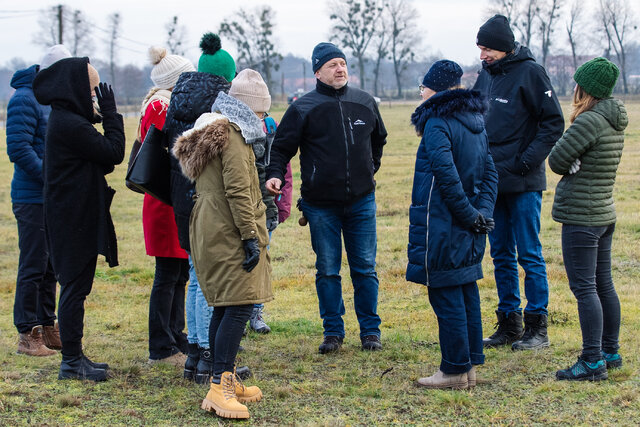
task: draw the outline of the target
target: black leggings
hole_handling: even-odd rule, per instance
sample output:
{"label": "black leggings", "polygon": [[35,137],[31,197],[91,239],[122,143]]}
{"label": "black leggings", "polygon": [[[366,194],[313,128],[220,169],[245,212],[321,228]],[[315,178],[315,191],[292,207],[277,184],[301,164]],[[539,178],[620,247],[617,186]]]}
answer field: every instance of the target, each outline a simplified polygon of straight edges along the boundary
{"label": "black leggings", "polygon": [[210,347],[214,360],[213,374],[219,375],[225,372],[233,372],[236,357],[245,326],[251,315],[253,308],[253,304],[248,305],[215,307],[213,311],[209,328],[209,337]]}

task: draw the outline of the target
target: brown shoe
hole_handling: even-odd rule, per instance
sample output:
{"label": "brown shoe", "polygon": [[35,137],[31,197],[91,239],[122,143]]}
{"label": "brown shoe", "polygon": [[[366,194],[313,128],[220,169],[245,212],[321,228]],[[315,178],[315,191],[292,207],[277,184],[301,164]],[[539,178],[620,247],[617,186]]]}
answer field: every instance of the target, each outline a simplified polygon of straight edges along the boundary
{"label": "brown shoe", "polygon": [[417,381],[417,385],[423,387],[434,389],[467,389],[469,386],[467,373],[457,374],[445,374],[440,369],[437,373],[429,377],[423,378],[419,378]]}
{"label": "brown shoe", "polygon": [[56,355],[57,351],[50,349],[46,347],[43,338],[43,326],[36,326],[28,333],[20,333],[17,353],[33,356],[49,356]]}
{"label": "brown shoe", "polygon": [[61,350],[62,348],[60,337],[58,322],[54,322],[56,323],[52,326],[43,326],[43,338],[45,346],[50,349],[57,350]]}
{"label": "brown shoe", "polygon": [[149,359],[148,362],[151,366],[152,365],[160,363],[163,363],[183,368],[185,364],[187,357],[184,353],[178,352],[168,357],[161,359]]}

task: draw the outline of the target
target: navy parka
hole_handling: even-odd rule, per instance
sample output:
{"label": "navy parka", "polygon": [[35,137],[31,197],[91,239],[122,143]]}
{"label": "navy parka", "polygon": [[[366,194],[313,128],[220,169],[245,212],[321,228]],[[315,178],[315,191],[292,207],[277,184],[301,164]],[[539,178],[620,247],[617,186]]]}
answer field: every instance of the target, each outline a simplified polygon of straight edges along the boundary
{"label": "navy parka", "polygon": [[412,116],[412,122],[418,132],[423,134],[417,153],[410,211],[407,280],[433,287],[455,286],[472,282],[483,277],[481,263],[485,251],[486,235],[474,233],[471,228],[479,213],[486,217],[492,217],[497,191],[498,176],[489,149],[483,118],[484,104],[480,92],[458,89],[438,93],[418,107]]}

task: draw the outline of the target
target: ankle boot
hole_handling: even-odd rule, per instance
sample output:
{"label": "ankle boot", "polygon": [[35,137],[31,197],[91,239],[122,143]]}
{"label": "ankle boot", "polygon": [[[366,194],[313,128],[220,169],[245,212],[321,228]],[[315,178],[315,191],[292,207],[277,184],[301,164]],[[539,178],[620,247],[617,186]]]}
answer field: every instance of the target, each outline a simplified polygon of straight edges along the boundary
{"label": "ankle boot", "polygon": [[512,348],[514,350],[532,350],[546,348],[550,345],[547,333],[548,318],[546,314],[534,314],[525,312],[524,317],[525,331],[522,339],[513,343]]}
{"label": "ankle boot", "polygon": [[34,326],[30,332],[19,334],[19,339],[17,351],[18,354],[22,354],[41,357],[46,356],[51,356],[57,354],[57,351],[51,349],[46,346],[43,337],[43,326]]}
{"label": "ankle boot", "polygon": [[249,418],[249,413],[246,406],[238,402],[235,390],[235,377],[233,373],[229,372],[225,372],[220,375],[214,375],[210,384],[210,389],[202,403],[201,408],[211,412],[215,411],[218,416],[226,418],[238,418],[245,419]]}
{"label": "ankle boot", "polygon": [[51,326],[43,326],[43,338],[45,346],[50,349],[57,350],[61,350],[62,348],[60,337],[58,322],[57,321]]}
{"label": "ankle boot", "polygon": [[419,378],[417,381],[417,385],[423,387],[434,389],[466,389],[469,387],[468,380],[468,376],[466,372],[461,374],[447,374],[439,370],[437,373],[429,377],[423,378]]}
{"label": "ankle boot", "polygon": [[497,329],[495,333],[489,337],[483,340],[483,347],[488,348],[502,346],[510,344],[520,339],[523,335],[522,316],[519,312],[512,312],[507,315],[505,312],[496,311],[497,319]]}
{"label": "ankle boot", "polygon": [[74,379],[98,381],[105,381],[107,378],[107,374],[106,370],[94,368],[89,362],[88,359],[81,354],[74,356],[67,356],[63,355],[58,377],[59,380],[66,379]]}
{"label": "ankle boot", "polygon": [[237,399],[240,403],[253,402],[257,402],[262,399],[263,395],[260,389],[256,386],[245,386],[240,378],[237,374],[234,367],[235,394],[236,392]]}
{"label": "ankle boot", "polygon": [[106,363],[102,363],[94,362],[87,357],[86,355],[82,354],[82,356],[88,364],[94,368],[99,369],[105,370],[109,369],[109,365]]}
{"label": "ankle boot", "polygon": [[184,379],[195,380],[196,370],[197,365],[199,361],[200,355],[200,348],[198,344],[193,344],[189,343],[188,348],[187,359],[184,366]]}
{"label": "ankle boot", "polygon": [[213,356],[209,348],[200,348],[199,360],[196,367],[195,382],[199,384],[204,384],[208,383],[213,371]]}

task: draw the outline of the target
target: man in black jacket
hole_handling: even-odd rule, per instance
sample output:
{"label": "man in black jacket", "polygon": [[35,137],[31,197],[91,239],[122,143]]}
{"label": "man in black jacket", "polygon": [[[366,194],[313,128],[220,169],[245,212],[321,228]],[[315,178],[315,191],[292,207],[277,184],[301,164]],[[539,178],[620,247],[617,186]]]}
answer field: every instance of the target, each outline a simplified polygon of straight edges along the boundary
{"label": "man in black jacket", "polygon": [[[499,299],[497,314],[499,330],[484,341],[484,346],[491,347],[511,344],[514,350],[534,349],[548,347],[547,326],[548,285],[545,263],[539,238],[542,191],[546,189],[545,160],[565,128],[562,111],[544,68],[536,63],[529,49],[516,43],[507,19],[503,16],[497,15],[488,20],[478,31],[477,41],[483,66],[474,88],[487,97],[490,106],[485,118],[491,153],[499,174],[498,195],[494,212],[495,228],[489,235]],[[525,329],[523,333],[518,271],[518,262],[526,273],[524,284],[527,303],[524,313]]]}
{"label": "man in black jacket", "polygon": [[337,351],[341,346],[345,334],[342,316],[345,312],[342,296],[340,272],[343,236],[354,289],[354,304],[360,327],[362,350],[378,350],[382,348],[380,341],[380,319],[377,313],[378,281],[375,266],[377,239],[376,234],[375,173],[379,168],[387,133],[375,102],[367,93],[347,86],[348,74],[344,53],[331,43],[320,43],[313,49],[312,64],[317,81],[316,89],[294,102],[287,110],[277,130],[271,153],[271,162],[267,169],[267,190],[280,195],[287,164],[300,148],[302,210],[309,223],[313,250],[316,254],[316,286],[324,329],[324,340],[318,349],[322,354]]}

